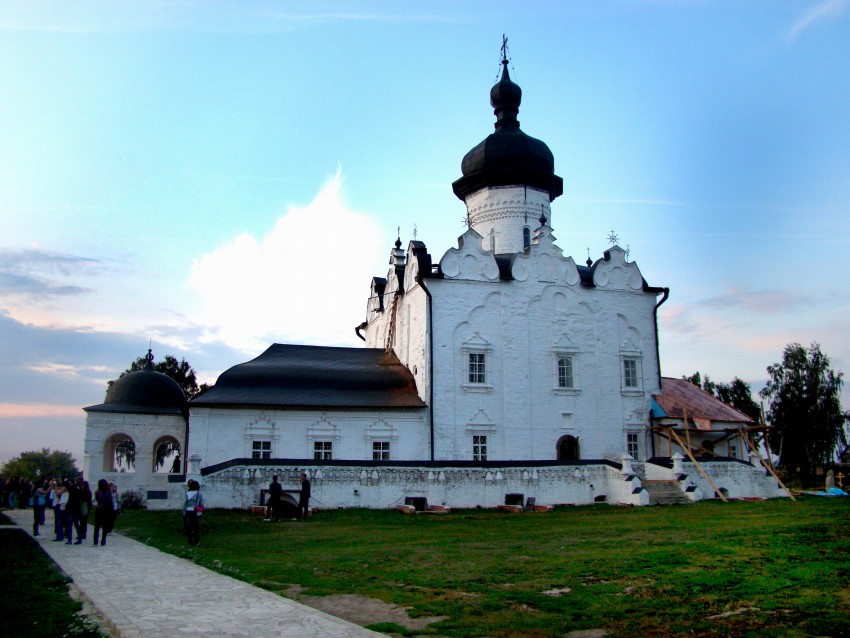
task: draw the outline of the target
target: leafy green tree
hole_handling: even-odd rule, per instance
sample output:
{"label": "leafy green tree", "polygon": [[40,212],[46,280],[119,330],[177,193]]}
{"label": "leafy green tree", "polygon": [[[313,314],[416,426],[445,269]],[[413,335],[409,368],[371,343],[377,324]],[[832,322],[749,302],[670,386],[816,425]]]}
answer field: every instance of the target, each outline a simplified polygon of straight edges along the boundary
{"label": "leafy green tree", "polygon": [[700,388],[748,416],[757,424],[760,420],[760,407],[752,398],[750,385],[736,376],[730,384],[713,382],[708,375],[704,376],[698,371],[690,375],[681,378]]}
{"label": "leafy green tree", "polygon": [[803,480],[810,478],[815,467],[832,463],[837,446],[846,444],[845,419],[840,403],[840,394],[843,383],[843,372],[836,372],[831,369],[828,356],[822,352],[819,344],[813,343],[808,349],[797,343],[790,343],[784,350],[782,361],[766,368],[770,379],[760,395],[771,401],[767,419],[778,435],[771,438],[772,452],[779,455],[779,464],[792,475],[799,474]]}
{"label": "leafy green tree", "polygon": [[[176,381],[186,396],[190,400],[209,388],[208,384],[198,385],[195,371],[187,361],[183,358],[178,362],[177,358],[172,355],[166,355],[164,359],[154,364],[154,370],[167,375]],[[148,364],[148,358],[144,356],[138,358],[131,363],[130,367],[119,375],[118,379],[133,372],[146,369]],[[117,379],[108,382],[109,389]]]}
{"label": "leafy green tree", "polygon": [[699,371],[697,371],[689,376],[683,376],[682,379],[685,380],[709,393],[715,396],[716,384],[710,380],[709,376],[705,375],[704,379]]}
{"label": "leafy green tree", "polygon": [[45,476],[74,477],[80,474],[76,461],[69,452],[56,450],[51,452],[50,448],[43,448],[39,451],[27,451],[8,461],[0,469],[0,474],[7,478],[16,476],[34,480]]}

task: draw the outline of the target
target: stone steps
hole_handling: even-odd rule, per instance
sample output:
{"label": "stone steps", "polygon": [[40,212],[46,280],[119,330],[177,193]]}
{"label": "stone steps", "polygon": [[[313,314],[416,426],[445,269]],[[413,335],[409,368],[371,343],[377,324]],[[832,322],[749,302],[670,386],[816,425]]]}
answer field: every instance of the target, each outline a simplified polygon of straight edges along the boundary
{"label": "stone steps", "polygon": [[678,481],[672,480],[643,480],[641,483],[642,487],[649,493],[649,505],[687,504],[691,502],[682,491]]}

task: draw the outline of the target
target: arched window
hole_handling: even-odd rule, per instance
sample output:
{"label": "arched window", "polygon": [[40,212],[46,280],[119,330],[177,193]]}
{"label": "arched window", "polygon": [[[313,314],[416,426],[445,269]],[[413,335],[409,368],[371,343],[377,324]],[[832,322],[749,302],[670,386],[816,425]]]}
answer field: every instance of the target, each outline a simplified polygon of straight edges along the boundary
{"label": "arched window", "polygon": [[580,459],[578,438],[571,435],[565,435],[558,440],[557,445],[557,459],[560,461],[576,461]]}
{"label": "arched window", "polygon": [[157,440],[153,447],[152,464],[153,462],[152,472],[157,473],[173,473],[178,474],[183,472],[183,466],[181,452],[181,446],[178,440],[172,436],[164,436]]}
{"label": "arched window", "polygon": [[104,462],[103,471],[108,472],[122,472],[131,473],[135,471],[135,466],[136,446],[134,440],[127,434],[120,433],[113,435],[106,440],[104,444],[104,452],[103,456]]}
{"label": "arched window", "polygon": [[531,235],[530,228],[526,225],[523,229],[523,248],[528,249],[531,245]]}

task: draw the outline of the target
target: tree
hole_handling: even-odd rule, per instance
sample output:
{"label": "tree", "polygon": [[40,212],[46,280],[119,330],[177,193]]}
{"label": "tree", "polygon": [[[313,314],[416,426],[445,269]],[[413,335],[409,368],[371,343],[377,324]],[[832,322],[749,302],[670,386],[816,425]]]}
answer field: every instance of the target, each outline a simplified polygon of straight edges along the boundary
{"label": "tree", "polygon": [[[183,357],[179,362],[173,355],[166,355],[163,360],[154,364],[154,370],[167,375],[176,381],[183,391],[189,401],[209,388],[208,384],[198,385],[195,371]],[[152,355],[149,350],[148,356],[140,357],[133,361],[128,369],[123,372],[118,378],[137,371],[147,369],[149,359]],[[117,379],[108,382],[109,389]]]}
{"label": "tree", "polygon": [[761,392],[762,397],[771,400],[767,419],[778,434],[770,440],[772,452],[779,455],[779,464],[792,475],[798,473],[804,480],[809,478],[816,467],[833,462],[836,446],[847,444],[844,426],[845,418],[840,406],[840,394],[843,383],[843,372],[836,372],[831,369],[828,356],[822,352],[819,344],[813,343],[808,349],[797,343],[790,343],[784,350],[782,361],[767,367],[769,378],[766,387]]}
{"label": "tree", "polygon": [[81,474],[71,453],[58,450],[51,452],[49,448],[43,448],[39,451],[27,451],[8,461],[0,469],[0,473],[6,478],[16,476],[31,480],[35,480],[46,476],[69,477],[75,477]]}
{"label": "tree", "polygon": [[748,416],[757,424],[760,420],[760,407],[752,398],[750,385],[736,376],[730,384],[716,383],[710,380],[709,376],[705,375],[704,379],[699,371],[689,376],[682,376],[684,380],[688,381]]}

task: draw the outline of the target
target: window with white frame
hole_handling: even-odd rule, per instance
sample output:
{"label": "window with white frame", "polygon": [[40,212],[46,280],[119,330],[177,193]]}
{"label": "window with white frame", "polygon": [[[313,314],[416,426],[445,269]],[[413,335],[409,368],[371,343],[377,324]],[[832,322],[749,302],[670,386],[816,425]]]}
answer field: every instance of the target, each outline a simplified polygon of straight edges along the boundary
{"label": "window with white frame", "polygon": [[574,361],[573,356],[566,354],[557,354],[557,388],[570,389],[575,388],[574,365]]}
{"label": "window with white frame", "polygon": [[372,441],[372,455],[374,461],[386,461],[390,460],[390,441]]}
{"label": "window with white frame", "polygon": [[271,459],[271,441],[260,441],[256,440],[252,442],[252,459]]}
{"label": "window with white frame", "polygon": [[468,352],[468,383],[473,384],[487,384],[486,367],[486,354],[483,352]]}
{"label": "window with white frame", "polygon": [[314,441],[314,460],[331,460],[333,457],[333,441]]}
{"label": "window with white frame", "polygon": [[728,447],[728,452],[730,457],[733,458],[738,458],[738,446],[734,443],[729,442]]}
{"label": "window with white frame", "polygon": [[487,461],[487,435],[472,435],[472,455],[474,461]]}
{"label": "window with white frame", "polygon": [[622,359],[623,373],[623,387],[627,389],[637,389],[640,387],[639,378],[639,362],[637,358],[633,357],[625,357]]}
{"label": "window with white frame", "polygon": [[640,453],[639,434],[636,432],[628,432],[627,435],[627,452],[633,459],[640,460]]}

